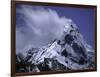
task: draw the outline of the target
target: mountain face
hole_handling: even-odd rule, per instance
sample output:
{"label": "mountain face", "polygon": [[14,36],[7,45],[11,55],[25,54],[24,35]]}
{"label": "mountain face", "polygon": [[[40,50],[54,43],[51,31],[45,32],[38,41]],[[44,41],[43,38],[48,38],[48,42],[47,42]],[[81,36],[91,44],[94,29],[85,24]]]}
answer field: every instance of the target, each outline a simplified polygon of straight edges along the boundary
{"label": "mountain face", "polygon": [[[79,30],[76,25],[72,22],[71,23],[64,26],[64,29],[62,37],[58,39],[57,38],[53,41],[47,45],[40,48],[34,48],[34,47],[27,49],[27,51],[21,53],[17,53],[16,56],[16,72],[32,72],[49,71],[60,71],[77,70],[93,68],[95,66],[94,59],[94,51],[91,47],[91,46],[86,43],[83,38],[81,32],[80,34]],[[23,65],[24,63],[24,67]]]}

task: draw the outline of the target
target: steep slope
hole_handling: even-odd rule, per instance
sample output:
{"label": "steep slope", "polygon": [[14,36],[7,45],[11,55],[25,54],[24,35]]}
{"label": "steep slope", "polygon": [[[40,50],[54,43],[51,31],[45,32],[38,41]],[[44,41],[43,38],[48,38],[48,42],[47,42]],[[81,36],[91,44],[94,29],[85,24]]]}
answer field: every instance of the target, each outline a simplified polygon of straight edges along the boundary
{"label": "steep slope", "polygon": [[[71,70],[78,70],[82,69],[91,68],[95,66],[94,61],[94,51],[84,40],[81,33],[79,31],[76,25],[70,20],[70,22],[65,25],[64,28],[63,34],[61,38],[54,38],[57,39],[53,41],[49,44],[40,48],[31,48],[25,52],[19,53],[15,56],[17,56],[16,59],[16,63],[17,67],[16,71],[19,72],[30,72],[35,71],[33,72],[48,71],[56,71],[54,70],[58,71]],[[24,67],[18,67],[18,64],[26,64],[26,66]]]}

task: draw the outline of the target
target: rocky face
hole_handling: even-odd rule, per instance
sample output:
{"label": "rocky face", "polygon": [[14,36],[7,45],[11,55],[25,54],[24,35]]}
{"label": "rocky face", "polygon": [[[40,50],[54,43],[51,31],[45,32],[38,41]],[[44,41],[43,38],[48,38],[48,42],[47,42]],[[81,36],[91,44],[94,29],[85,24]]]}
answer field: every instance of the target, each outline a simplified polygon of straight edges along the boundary
{"label": "rocky face", "polygon": [[[91,68],[93,68],[95,66],[94,59],[94,51],[84,40],[76,25],[75,25],[71,20],[70,25],[65,25],[64,30],[62,37],[63,38],[57,39],[57,37],[55,41],[55,38],[51,43],[46,46],[44,46],[40,48],[31,48],[25,52],[19,53],[16,54],[16,72],[32,72],[49,71],[60,71],[77,70]],[[24,66],[19,66],[22,65],[23,65],[24,63]]]}

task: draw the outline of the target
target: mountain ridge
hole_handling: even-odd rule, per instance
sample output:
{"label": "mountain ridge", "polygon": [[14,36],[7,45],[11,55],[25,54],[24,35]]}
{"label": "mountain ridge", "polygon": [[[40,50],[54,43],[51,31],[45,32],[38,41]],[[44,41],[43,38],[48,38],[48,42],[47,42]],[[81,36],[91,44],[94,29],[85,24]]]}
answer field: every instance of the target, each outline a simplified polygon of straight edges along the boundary
{"label": "mountain ridge", "polygon": [[57,38],[53,41],[47,45],[40,48],[35,48],[33,47],[26,51],[27,52],[17,53],[16,56],[16,65],[21,64],[31,64],[28,66],[22,67],[18,67],[18,65],[16,71],[19,72],[30,72],[35,71],[33,72],[48,71],[52,71],[57,70],[55,71],[60,71],[67,70],[65,71],[72,70],[78,70],[82,69],[93,68],[95,66],[94,59],[94,51],[91,47],[91,46],[87,44],[84,40],[82,35],[79,31],[79,30],[76,25],[77,24],[75,24],[71,21],[69,22],[71,23],[66,25],[65,24],[63,33],[62,37],[57,39]]}

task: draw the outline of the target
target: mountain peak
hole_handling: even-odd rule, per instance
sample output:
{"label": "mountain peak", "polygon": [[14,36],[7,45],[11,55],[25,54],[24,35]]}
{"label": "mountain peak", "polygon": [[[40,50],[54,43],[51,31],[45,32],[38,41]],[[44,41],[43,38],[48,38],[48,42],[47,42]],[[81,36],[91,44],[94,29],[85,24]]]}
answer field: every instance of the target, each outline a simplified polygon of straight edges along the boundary
{"label": "mountain peak", "polygon": [[[48,44],[39,48],[35,48],[33,47],[26,49],[28,51],[15,55],[17,56],[16,59],[16,64],[29,64],[33,65],[32,70],[26,69],[29,71],[36,71],[34,72],[42,71],[46,71],[50,70],[51,71],[56,70],[58,71],[63,69],[64,70],[74,70],[89,68],[94,67],[94,62],[93,58],[90,57],[94,57],[94,51],[91,47],[91,46],[87,44],[84,40],[82,35],[79,31],[78,27],[71,21],[73,20],[69,20],[67,24],[64,27],[64,29],[62,37],[59,39],[55,38],[57,39]],[[18,68],[17,71],[20,72],[21,72],[21,68]],[[91,53],[88,52],[92,51],[91,52]],[[21,57],[22,56],[24,57]],[[60,70],[57,70],[58,69]]]}

